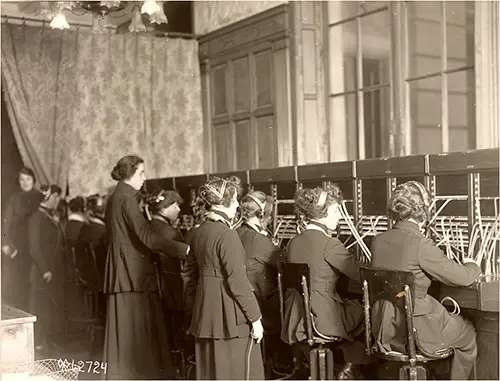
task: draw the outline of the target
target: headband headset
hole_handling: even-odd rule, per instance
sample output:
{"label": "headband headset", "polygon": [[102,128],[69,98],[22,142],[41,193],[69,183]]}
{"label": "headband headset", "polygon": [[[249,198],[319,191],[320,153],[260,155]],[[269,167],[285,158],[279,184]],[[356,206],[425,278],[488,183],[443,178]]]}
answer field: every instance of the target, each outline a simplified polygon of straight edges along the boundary
{"label": "headband headset", "polygon": [[259,218],[261,218],[263,217],[266,205],[266,202],[263,202],[253,195],[249,193],[249,194],[246,195],[251,199],[258,205],[260,209],[256,211],[255,215]]}
{"label": "headband headset", "polygon": [[405,184],[409,184],[418,190],[421,196],[424,203],[425,213],[427,219],[429,219],[430,210],[430,206],[429,199],[430,198],[429,194],[427,190],[420,182],[411,180],[413,181],[409,181]]}

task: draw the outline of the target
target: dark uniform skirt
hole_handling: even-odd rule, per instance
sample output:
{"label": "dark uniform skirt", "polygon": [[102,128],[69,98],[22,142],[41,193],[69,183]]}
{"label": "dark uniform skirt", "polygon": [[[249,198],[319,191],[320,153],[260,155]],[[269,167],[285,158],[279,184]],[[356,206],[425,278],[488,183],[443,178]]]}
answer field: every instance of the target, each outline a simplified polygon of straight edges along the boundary
{"label": "dark uniform skirt", "polygon": [[[242,380],[246,379],[247,369],[249,369],[249,379],[264,379],[264,373],[261,350],[261,344],[257,344],[251,337],[246,338],[220,339],[195,339],[196,367],[196,378],[200,380],[213,379],[211,380],[219,379],[228,380],[232,379]],[[249,345],[253,340],[253,345]]]}
{"label": "dark uniform skirt", "polygon": [[165,328],[163,313],[158,293],[154,292],[125,292],[121,293],[109,294],[107,301],[107,315],[104,350],[104,361],[107,365],[107,373],[103,379],[170,379],[175,378],[173,373],[168,334]]}

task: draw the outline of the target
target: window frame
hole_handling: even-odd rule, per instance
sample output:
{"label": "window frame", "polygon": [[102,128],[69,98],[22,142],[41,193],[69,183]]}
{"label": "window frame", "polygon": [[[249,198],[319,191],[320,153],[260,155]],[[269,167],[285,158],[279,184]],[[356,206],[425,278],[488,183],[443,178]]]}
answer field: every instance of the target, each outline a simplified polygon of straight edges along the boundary
{"label": "window frame", "polygon": [[[406,155],[411,155],[413,152],[412,142],[415,140],[416,130],[411,121],[411,95],[410,84],[417,81],[437,77],[441,77],[441,84],[440,88],[441,98],[441,148],[440,153],[445,153],[449,152],[450,146],[449,103],[449,98],[448,75],[456,73],[470,70],[474,71],[476,65],[465,65],[448,69],[448,62],[447,20],[446,9],[446,1],[440,1],[440,42],[441,66],[440,71],[412,77],[410,71],[409,26],[409,1],[400,1],[402,4],[402,11],[401,15],[403,26],[402,37],[404,41],[403,46],[403,65],[404,69],[403,74],[404,79],[403,84],[404,88],[403,92],[404,98],[403,102],[405,115],[402,131],[405,139],[404,146]],[[469,138],[475,137],[477,126],[474,122],[473,131],[469,129],[468,134]],[[470,149],[474,149],[476,145],[475,139],[473,139]]]}
{"label": "window frame", "polygon": [[[343,92],[331,93],[329,86],[327,86],[327,91],[328,101],[326,104],[328,116],[331,112],[330,107],[330,99],[343,96],[347,103],[347,95],[356,94],[357,128],[356,134],[357,138],[357,159],[366,159],[366,144],[365,131],[366,127],[365,120],[364,94],[378,90],[389,88],[389,115],[394,115],[393,86],[393,72],[394,58],[392,29],[389,25],[389,54],[388,61],[389,65],[388,82],[370,86],[364,86],[363,75],[363,53],[362,26],[361,22],[362,18],[386,11],[387,11],[391,20],[391,3],[365,12],[359,13],[353,16],[330,23],[326,20],[326,29],[325,39],[328,45],[328,40],[330,29],[352,21],[356,21],[356,43],[355,70],[356,88],[352,90],[348,90]],[[327,53],[325,56],[328,78],[330,75],[330,67],[329,56]],[[324,2],[324,7],[325,17],[328,18],[328,2]],[[330,130],[334,127],[329,125]],[[331,119],[327,118],[328,122]]]}

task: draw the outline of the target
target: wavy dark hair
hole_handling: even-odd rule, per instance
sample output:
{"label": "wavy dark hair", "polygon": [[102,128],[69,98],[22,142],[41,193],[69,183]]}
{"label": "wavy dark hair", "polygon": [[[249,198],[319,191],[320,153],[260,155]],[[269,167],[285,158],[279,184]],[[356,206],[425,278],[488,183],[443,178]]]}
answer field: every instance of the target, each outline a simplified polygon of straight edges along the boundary
{"label": "wavy dark hair", "polygon": [[36,183],[36,178],[34,172],[31,168],[27,167],[23,167],[18,173],[18,179],[21,174],[23,174],[29,176],[33,179],[33,183]]}
{"label": "wavy dark hair", "polygon": [[177,202],[180,206],[183,202],[183,199],[177,191],[173,190],[168,190],[160,189],[151,193],[146,196],[145,201],[149,207],[152,213],[157,213],[161,210],[168,207]]}
{"label": "wavy dark hair", "polygon": [[62,189],[57,185],[54,184],[50,185],[43,185],[40,187],[40,191],[43,195],[45,200],[48,200],[51,195],[55,193],[56,194],[61,195],[62,193]]}
{"label": "wavy dark hair", "polygon": [[91,215],[100,216],[101,216],[105,213],[106,203],[106,198],[105,196],[101,196],[98,194],[94,194],[96,195],[92,195],[87,198],[87,208]]}
{"label": "wavy dark hair", "polygon": [[[295,211],[299,218],[307,220],[305,221],[326,217],[329,206],[334,203],[341,204],[343,197],[340,188],[335,184],[328,184],[326,189],[319,187],[312,189],[300,189],[296,192],[294,200],[295,200]],[[320,203],[320,195],[326,191],[326,199]]]}
{"label": "wavy dark hair", "polygon": [[117,163],[111,172],[111,176],[114,180],[119,181],[127,180],[131,178],[135,173],[137,169],[140,164],[144,163],[144,161],[141,157],[134,155],[129,155],[121,158]]}
{"label": "wavy dark hair", "polygon": [[422,223],[429,220],[430,195],[428,190],[420,183],[416,181],[409,181],[399,185],[393,190],[392,195],[387,204],[387,209],[389,217],[396,221],[403,221],[412,218],[418,222]]}
{"label": "wavy dark hair", "polygon": [[[253,217],[257,215],[260,218],[264,217],[268,217],[271,215],[273,208],[273,198],[267,195],[261,191],[254,191],[248,193],[242,197],[240,204],[241,211],[244,218],[248,219]],[[264,205],[264,209],[262,212],[261,206],[251,197],[253,197],[260,201]]]}
{"label": "wavy dark hair", "polygon": [[238,177],[234,176],[227,178],[220,178],[214,176],[198,189],[198,194],[208,207],[215,205],[222,205],[228,208],[235,194],[239,195],[241,191],[241,181]]}

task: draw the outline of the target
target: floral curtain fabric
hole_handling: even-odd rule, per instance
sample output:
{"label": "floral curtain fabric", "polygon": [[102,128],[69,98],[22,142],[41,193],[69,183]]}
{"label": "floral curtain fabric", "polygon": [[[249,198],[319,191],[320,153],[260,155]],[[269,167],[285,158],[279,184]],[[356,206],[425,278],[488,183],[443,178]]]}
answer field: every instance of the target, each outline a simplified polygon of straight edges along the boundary
{"label": "floral curtain fabric", "polygon": [[[117,160],[123,155],[136,154],[145,158],[147,176],[153,178],[203,173],[203,137],[200,78],[197,42],[192,40],[161,38],[131,34],[92,33],[88,30],[58,31],[42,28],[2,24],[2,76],[9,104],[18,105],[18,113],[9,111],[10,119],[22,119],[16,139],[19,146],[29,142],[35,154],[30,156],[27,149],[21,150],[24,161],[31,164],[35,155],[48,180],[63,185],[67,177],[71,195],[86,195],[104,191],[115,184],[109,175]],[[17,71],[4,69],[4,62],[11,64],[6,68],[17,67]],[[18,74],[22,81],[18,81],[11,71]],[[28,135],[22,141],[21,134]]]}

